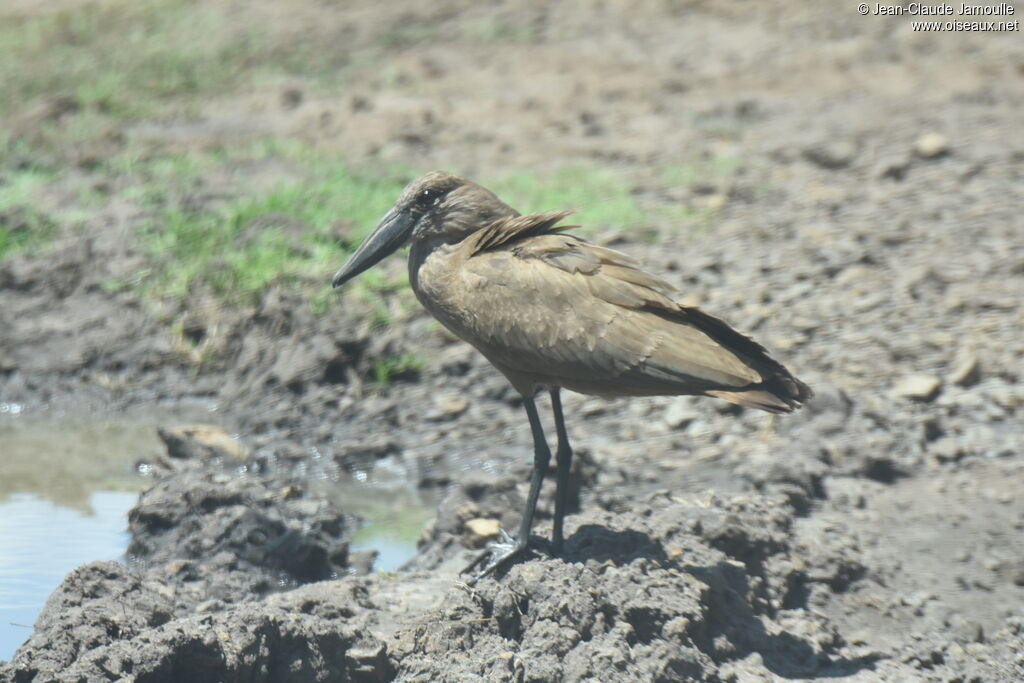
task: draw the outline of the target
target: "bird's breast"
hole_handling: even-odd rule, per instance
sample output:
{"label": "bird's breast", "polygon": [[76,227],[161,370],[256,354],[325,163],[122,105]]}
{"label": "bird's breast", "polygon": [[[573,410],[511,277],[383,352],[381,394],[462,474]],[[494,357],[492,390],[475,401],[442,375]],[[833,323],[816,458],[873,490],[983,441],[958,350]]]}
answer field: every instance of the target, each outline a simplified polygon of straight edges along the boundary
{"label": "bird's breast", "polygon": [[428,249],[414,245],[410,252],[409,268],[410,284],[420,303],[437,319],[456,335],[463,336],[466,329],[466,318],[470,313],[463,304],[463,292],[458,288],[460,260],[456,247],[452,245],[441,245]]}

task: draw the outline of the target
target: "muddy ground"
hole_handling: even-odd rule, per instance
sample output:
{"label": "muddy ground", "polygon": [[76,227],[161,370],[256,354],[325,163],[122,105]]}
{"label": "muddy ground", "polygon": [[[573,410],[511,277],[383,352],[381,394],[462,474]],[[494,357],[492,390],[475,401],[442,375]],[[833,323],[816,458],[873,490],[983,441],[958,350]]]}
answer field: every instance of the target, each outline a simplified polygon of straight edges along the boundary
{"label": "muddy ground", "polygon": [[[396,43],[385,65],[356,71],[344,94],[305,94],[301,81],[227,96],[188,118],[151,123],[144,135],[189,144],[249,130],[300,139],[355,159],[454,169],[473,175],[576,164],[614,165],[646,207],[685,204],[709,217],[689,234],[655,223],[641,237],[606,226],[595,237],[644,260],[702,306],[755,336],[816,390],[815,400],[793,417],[773,417],[689,397],[609,402],[575,395],[565,398],[580,493],[564,559],[539,558],[467,587],[457,573],[480,542],[473,520],[496,519],[513,529],[529,475],[529,433],[513,390],[479,357],[416,311],[382,330],[365,324],[366,306],[350,297],[325,317],[284,288],[270,287],[253,307],[210,319],[197,299],[189,316],[197,339],[219,330],[222,354],[198,368],[179,352],[165,324],[138,294],[101,286],[142,259],[131,238],[132,212],[115,198],[88,231],[60,233],[55,249],[0,262],[0,367],[4,401],[32,406],[76,405],[108,410],[141,402],[213,398],[248,450],[198,449],[170,438],[168,455],[146,468],[155,479],[130,516],[130,564],[96,563],[74,571],[50,598],[30,639],[0,671],[10,680],[731,680],[797,679],[1011,681],[1024,679],[1024,334],[1024,221],[1022,217],[1024,49],[1019,33],[914,32],[907,17],[860,16],[853,7],[767,3],[563,3],[555,8],[446,3],[330,6],[302,2],[286,15],[258,2],[245,11],[291,35],[350,36],[415,25],[432,38]],[[448,491],[407,568],[388,575],[368,573],[373,558],[349,551],[347,537],[358,521],[313,481],[348,472]],[[655,193],[657,168],[724,155],[742,160],[729,177],[694,178]],[[406,352],[425,355],[425,368],[370,387],[374,360]],[[526,29],[507,40],[470,43],[453,40],[469,17]],[[538,535],[549,533],[550,501],[545,498]]]}

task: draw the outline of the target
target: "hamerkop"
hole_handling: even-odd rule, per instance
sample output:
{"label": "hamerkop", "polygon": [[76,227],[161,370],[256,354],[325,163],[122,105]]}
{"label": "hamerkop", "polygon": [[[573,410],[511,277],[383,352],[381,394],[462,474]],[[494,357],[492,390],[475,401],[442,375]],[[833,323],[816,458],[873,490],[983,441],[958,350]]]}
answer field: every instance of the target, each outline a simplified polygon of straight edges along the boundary
{"label": "hamerkop", "polygon": [[465,178],[434,171],[409,184],[388,213],[333,278],[334,288],[344,284],[410,241],[409,283],[422,305],[449,330],[478,349],[522,395],[534,442],[534,466],[528,498],[517,540],[505,534],[466,569],[482,565],[488,574],[526,551],[539,491],[551,457],[534,399],[542,389],[550,392],[558,441],[555,510],[551,550],[561,552],[571,453],[560,400],[560,389],[605,396],[704,395],[775,413],[789,413],[812,396],[810,388],[767,354],[764,348],[726,323],[694,307],[676,303],[672,286],[643,270],[635,259],[564,232],[569,227],[558,225],[571,211],[521,215],[485,188]]}

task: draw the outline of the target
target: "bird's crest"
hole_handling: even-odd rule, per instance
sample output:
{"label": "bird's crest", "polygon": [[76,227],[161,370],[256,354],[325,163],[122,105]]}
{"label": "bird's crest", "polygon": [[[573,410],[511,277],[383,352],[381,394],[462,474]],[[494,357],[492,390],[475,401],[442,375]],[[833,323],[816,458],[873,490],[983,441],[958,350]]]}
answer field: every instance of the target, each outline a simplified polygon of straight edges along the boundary
{"label": "bird's crest", "polygon": [[547,234],[561,232],[578,226],[566,225],[560,226],[556,224],[574,212],[572,210],[562,211],[513,216],[495,221],[472,236],[473,243],[470,255],[474,255],[503,245],[507,245],[527,238]]}

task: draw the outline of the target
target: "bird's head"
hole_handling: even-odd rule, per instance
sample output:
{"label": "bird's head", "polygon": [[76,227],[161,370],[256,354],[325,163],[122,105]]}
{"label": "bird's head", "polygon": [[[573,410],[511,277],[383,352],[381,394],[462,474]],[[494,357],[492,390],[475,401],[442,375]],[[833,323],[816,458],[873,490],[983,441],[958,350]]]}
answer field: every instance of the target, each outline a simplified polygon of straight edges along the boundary
{"label": "bird's head", "polygon": [[444,242],[458,241],[495,220],[516,213],[491,192],[467,179],[441,171],[432,171],[407,185],[393,206],[332,279],[333,286],[338,287],[360,274],[403,246],[412,239],[429,239]]}

